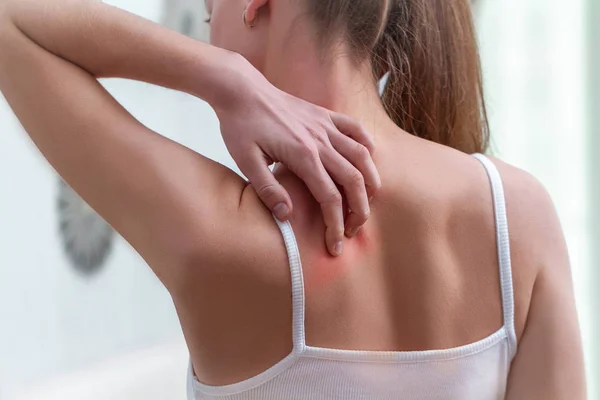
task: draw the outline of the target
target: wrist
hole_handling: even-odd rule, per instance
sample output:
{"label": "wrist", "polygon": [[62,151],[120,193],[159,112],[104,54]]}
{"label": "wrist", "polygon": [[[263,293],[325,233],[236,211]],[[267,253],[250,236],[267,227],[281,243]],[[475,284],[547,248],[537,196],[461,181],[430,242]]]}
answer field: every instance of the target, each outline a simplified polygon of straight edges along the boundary
{"label": "wrist", "polygon": [[230,110],[237,107],[246,101],[251,92],[250,84],[254,78],[252,76],[258,72],[254,68],[244,57],[237,53],[213,47],[212,52],[208,54],[208,59],[212,61],[205,72],[199,71],[202,76],[195,80],[197,84],[197,90],[194,94],[209,103],[212,108],[218,113],[225,110]]}

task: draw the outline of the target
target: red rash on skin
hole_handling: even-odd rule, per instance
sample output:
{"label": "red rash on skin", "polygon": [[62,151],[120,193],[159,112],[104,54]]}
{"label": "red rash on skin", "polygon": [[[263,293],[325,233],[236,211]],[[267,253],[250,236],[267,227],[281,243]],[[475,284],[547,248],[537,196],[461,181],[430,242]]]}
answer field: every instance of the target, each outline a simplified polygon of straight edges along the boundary
{"label": "red rash on skin", "polygon": [[339,278],[346,271],[348,266],[338,260],[340,259],[335,259],[327,254],[324,253],[314,257],[311,263],[312,267],[309,269],[304,271],[305,274],[306,288],[311,290],[318,290],[324,286],[328,285]]}
{"label": "red rash on skin", "polygon": [[308,257],[304,266],[304,272],[305,286],[311,290],[317,290],[343,277],[349,270],[355,266],[355,261],[370,248],[370,244],[372,243],[371,232],[365,232],[365,228],[362,228],[356,236],[350,239],[345,239],[343,254],[341,257],[334,257],[330,255],[325,251],[320,251]]}
{"label": "red rash on skin", "polygon": [[[275,175],[283,182],[294,200],[295,207],[291,222],[304,250],[302,254],[303,273],[305,288],[308,292],[318,290],[344,277],[352,267],[356,265],[356,260],[370,249],[372,243],[377,243],[374,229],[370,229],[369,223],[361,229],[355,237],[344,239],[342,256],[334,257],[327,252],[324,239],[325,227],[321,221],[321,210],[304,184],[283,167],[278,165]],[[344,215],[345,220],[348,216],[349,209],[346,197],[342,197]],[[295,219],[295,216],[313,216],[309,219],[301,218]],[[343,188],[337,187],[343,193]],[[322,234],[316,234],[320,230]]]}

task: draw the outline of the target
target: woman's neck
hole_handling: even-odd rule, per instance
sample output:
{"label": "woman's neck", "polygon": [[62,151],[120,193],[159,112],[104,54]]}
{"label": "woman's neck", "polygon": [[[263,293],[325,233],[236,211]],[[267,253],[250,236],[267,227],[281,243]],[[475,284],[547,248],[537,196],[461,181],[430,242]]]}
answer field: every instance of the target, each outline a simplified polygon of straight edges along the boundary
{"label": "woman's neck", "polygon": [[389,127],[394,124],[389,118],[381,102],[378,91],[373,79],[370,65],[366,63],[359,67],[349,55],[331,53],[324,59],[314,45],[303,43],[299,39],[295,39],[295,43],[287,43],[284,50],[284,45],[270,46],[273,51],[269,51],[262,69],[268,80],[280,89],[300,98],[334,111],[346,114],[361,121],[367,130],[374,134],[385,127]]}

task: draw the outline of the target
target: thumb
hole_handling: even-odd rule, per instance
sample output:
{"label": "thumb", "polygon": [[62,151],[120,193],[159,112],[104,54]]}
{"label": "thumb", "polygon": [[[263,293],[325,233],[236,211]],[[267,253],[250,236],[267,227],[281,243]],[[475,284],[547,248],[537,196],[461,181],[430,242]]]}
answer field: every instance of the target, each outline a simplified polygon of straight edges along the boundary
{"label": "thumb", "polygon": [[291,216],[292,208],[292,202],[288,192],[277,180],[271,171],[261,158],[254,158],[251,162],[252,164],[247,171],[243,171],[250,181],[260,199],[280,221],[286,220]]}

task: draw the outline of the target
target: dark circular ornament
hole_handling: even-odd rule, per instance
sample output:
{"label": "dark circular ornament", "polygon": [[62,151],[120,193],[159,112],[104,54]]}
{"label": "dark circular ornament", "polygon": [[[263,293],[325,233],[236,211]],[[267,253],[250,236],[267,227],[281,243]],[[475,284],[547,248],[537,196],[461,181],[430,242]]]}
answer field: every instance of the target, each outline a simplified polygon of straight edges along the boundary
{"label": "dark circular ornament", "polygon": [[81,197],[62,180],[59,180],[58,200],[57,200],[60,237],[66,254],[75,269],[85,275],[91,275],[98,272],[107,260],[113,245],[115,232]]}

